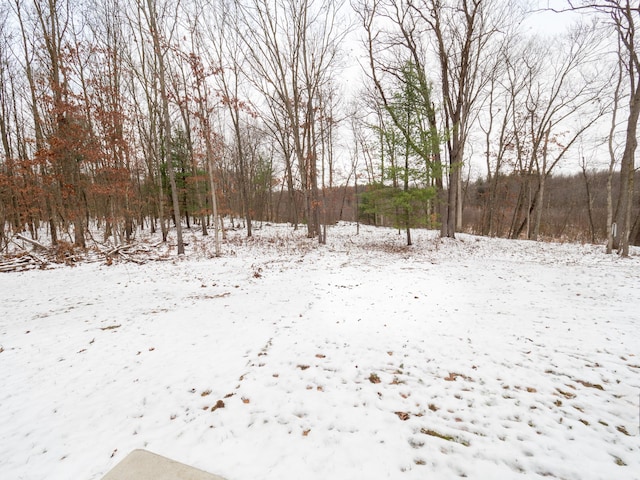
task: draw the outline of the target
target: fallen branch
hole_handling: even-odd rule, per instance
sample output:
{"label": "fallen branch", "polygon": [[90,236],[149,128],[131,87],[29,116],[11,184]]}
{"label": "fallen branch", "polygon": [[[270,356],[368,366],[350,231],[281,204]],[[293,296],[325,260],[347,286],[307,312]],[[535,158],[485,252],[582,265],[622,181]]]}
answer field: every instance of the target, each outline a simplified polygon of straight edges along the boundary
{"label": "fallen branch", "polygon": [[33,245],[38,248],[42,249],[48,252],[51,251],[49,247],[45,246],[37,241],[26,237],[20,234],[15,234],[15,238],[25,241]]}
{"label": "fallen branch", "polygon": [[49,264],[49,262],[43,259],[31,252],[27,252],[27,255],[34,259],[35,261],[43,266],[45,266]]}
{"label": "fallen branch", "polygon": [[25,256],[18,257],[11,260],[0,263],[0,272],[10,272],[15,271],[19,269],[24,269],[35,264],[33,258],[27,255],[23,255]]}
{"label": "fallen branch", "polygon": [[122,258],[128,261],[141,265],[145,263],[147,262],[145,261],[133,258],[128,255],[123,251],[120,251],[119,254]]}

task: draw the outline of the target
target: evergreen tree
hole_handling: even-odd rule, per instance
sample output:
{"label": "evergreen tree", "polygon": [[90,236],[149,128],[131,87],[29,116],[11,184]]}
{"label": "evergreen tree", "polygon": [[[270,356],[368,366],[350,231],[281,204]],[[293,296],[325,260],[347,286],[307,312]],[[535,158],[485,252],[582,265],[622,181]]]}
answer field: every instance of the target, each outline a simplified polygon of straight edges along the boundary
{"label": "evergreen tree", "polygon": [[380,183],[370,185],[362,197],[362,209],[364,214],[372,214],[376,216],[391,216],[397,228],[405,228],[407,235],[407,244],[411,246],[411,226],[431,226],[431,201],[435,195],[434,177],[438,172],[433,171],[432,155],[439,143],[437,134],[429,127],[428,116],[432,110],[430,89],[425,90],[424,82],[420,81],[415,65],[411,62],[405,62],[400,71],[399,85],[385,109],[386,114],[382,119],[381,124],[375,127],[379,134],[380,143],[382,179]]}

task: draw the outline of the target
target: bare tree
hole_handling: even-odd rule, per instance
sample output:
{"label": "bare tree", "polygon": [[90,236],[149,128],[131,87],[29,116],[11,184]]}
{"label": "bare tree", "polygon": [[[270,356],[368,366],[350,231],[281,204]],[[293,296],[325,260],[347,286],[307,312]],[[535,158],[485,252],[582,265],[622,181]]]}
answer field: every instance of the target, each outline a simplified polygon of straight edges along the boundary
{"label": "bare tree", "polygon": [[532,51],[531,42],[518,35],[509,37],[495,59],[495,66],[491,71],[484,95],[482,107],[483,111],[478,118],[478,127],[483,132],[485,147],[484,153],[487,175],[486,179],[487,187],[483,191],[484,203],[481,232],[493,236],[500,236],[504,222],[502,211],[498,204],[501,197],[500,193],[506,172],[515,148],[518,132],[517,105],[521,102],[527,79],[527,53]]}
{"label": "bare tree", "polygon": [[637,148],[638,122],[640,115],[640,65],[639,44],[640,40],[637,36],[637,29],[640,25],[640,8],[635,1],[627,0],[567,0],[568,8],[574,11],[596,12],[602,15],[615,33],[617,38],[617,52],[624,69],[627,82],[626,86],[629,100],[625,132],[624,148],[620,164],[620,193],[613,217],[615,223],[613,247],[620,249],[622,256],[628,256],[631,230],[631,223],[635,167],[635,152]]}
{"label": "bare tree", "polygon": [[[130,53],[125,37],[126,24],[120,0],[92,0],[85,16],[87,28],[82,30],[86,37],[76,36],[75,52],[81,81],[85,113],[95,145],[100,151],[100,157],[92,173],[95,201],[102,205],[96,215],[104,219],[104,241],[113,235],[119,242],[130,241],[133,235],[134,223],[133,198],[135,194],[131,184],[135,167],[131,161],[131,152],[134,148],[132,140],[127,134],[127,112],[132,104],[127,88],[126,60]],[[86,74],[81,73],[83,69],[87,70]]]}
{"label": "bare tree", "polygon": [[245,81],[244,65],[246,62],[243,47],[242,32],[239,23],[239,3],[226,0],[204,2],[202,12],[206,17],[208,25],[203,25],[202,34],[206,37],[209,47],[207,52],[203,52],[212,68],[217,69],[214,78],[221,100],[231,122],[231,132],[234,144],[234,157],[237,168],[237,180],[239,188],[241,210],[245,220],[248,238],[252,236],[252,220],[253,212],[248,175],[247,154],[244,150],[244,146],[242,130],[245,117],[255,115],[254,109],[242,88]]}
{"label": "bare tree", "polygon": [[[14,72],[10,65],[8,49],[3,49],[0,53],[0,139],[2,146],[2,152],[0,156],[0,181],[3,185],[2,191],[9,191],[9,198],[3,196],[4,201],[0,201],[0,251],[4,248],[7,242],[5,232],[5,228],[7,224],[16,229],[21,227],[17,195],[15,190],[14,169],[14,142],[10,135],[12,127],[13,106],[10,100],[13,96]],[[6,45],[10,44],[11,33],[9,31],[8,12],[6,7],[0,7],[0,42]]]}
{"label": "bare tree", "polygon": [[474,116],[474,110],[478,96],[487,78],[482,74],[491,51],[489,47],[492,38],[499,34],[501,25],[505,20],[510,7],[509,2],[499,2],[492,0],[410,0],[410,4],[431,31],[440,68],[440,79],[443,99],[444,125],[448,133],[447,150],[449,158],[448,189],[448,199],[446,213],[444,235],[454,238],[456,229],[460,226],[458,200],[462,167],[464,160],[465,147]]}
{"label": "bare tree", "polygon": [[[323,0],[318,2],[287,0],[252,0],[242,10],[242,22],[246,33],[244,47],[247,51],[256,86],[270,105],[271,112],[276,114],[272,124],[286,128],[285,133],[289,135],[293,153],[297,161],[305,202],[305,210],[309,237],[318,237],[319,241],[323,241],[320,228],[320,211],[321,199],[318,186],[318,142],[316,113],[319,109],[322,98],[320,94],[336,64],[340,43],[347,31],[342,27],[339,15],[341,3],[335,0]],[[287,145],[290,140],[282,140],[281,145]]]}
{"label": "bare tree", "polygon": [[[496,53],[490,48],[493,38],[501,35],[499,28],[506,21],[507,13],[513,13],[510,2],[498,2],[490,0],[411,0],[404,2],[388,2],[384,0],[371,0],[355,5],[366,33],[371,75],[383,102],[387,105],[384,76],[399,76],[392,72],[398,69],[397,60],[394,66],[393,57],[409,58],[418,68],[424,106],[430,108],[429,123],[436,144],[442,139],[446,139],[448,159],[447,175],[448,179],[447,198],[440,194],[442,224],[440,233],[444,236],[455,237],[455,231],[461,226],[461,205],[459,201],[461,182],[461,173],[470,129],[477,115],[479,93],[490,77],[487,72],[493,67],[487,59]],[[441,120],[436,119],[437,110],[430,96],[429,63],[435,60],[438,67],[439,78],[435,90],[442,94]],[[439,146],[432,145],[434,166],[441,165]],[[445,192],[441,183],[437,186],[440,192]]]}
{"label": "bare tree", "polygon": [[[169,153],[171,134],[171,118],[169,108],[169,93],[167,83],[168,70],[166,64],[172,32],[171,28],[169,33],[161,32],[159,22],[168,20],[159,15],[156,0],[137,0],[139,8],[144,17],[151,39],[155,62],[159,93],[161,101],[162,123],[162,152],[165,162],[170,184],[174,219],[177,237],[177,255],[184,255],[184,244],[182,236],[182,229],[179,199],[174,170]],[[162,5],[163,10],[170,8],[168,4]],[[174,13],[173,22],[178,13]]]}
{"label": "bare tree", "polygon": [[211,87],[208,82],[209,77],[220,73],[220,66],[206,65],[204,61],[206,45],[204,30],[200,22],[205,21],[204,8],[202,4],[196,3],[190,19],[190,27],[192,50],[187,57],[193,78],[193,91],[192,95],[196,104],[196,117],[200,125],[201,136],[204,140],[205,150],[205,163],[208,174],[210,199],[211,203],[215,238],[215,256],[221,256],[220,237],[220,222],[218,210],[217,187],[215,177],[215,165],[216,157],[220,156],[218,145],[220,142],[218,136],[214,131],[212,118],[215,107],[212,97]]}
{"label": "bare tree", "polygon": [[[537,183],[528,208],[526,217],[514,233],[516,237],[528,226],[527,238],[538,239],[542,215],[546,181],[554,169],[580,137],[600,119],[605,111],[606,105],[600,101],[605,85],[596,66],[596,61],[599,57],[598,43],[601,39],[592,25],[580,25],[570,32],[562,44],[562,48],[556,50],[550,45],[545,56],[539,56],[535,61],[544,66],[545,58],[550,58],[550,64],[529,79],[526,88],[526,107],[527,128],[526,133],[529,138],[531,149],[531,160],[537,179]],[[535,217],[532,223],[530,217],[535,211]],[[554,53],[548,56],[549,49]],[[573,125],[566,123],[573,120]]]}
{"label": "bare tree", "polygon": [[617,77],[613,94],[612,112],[611,121],[607,144],[609,155],[609,163],[607,175],[607,236],[606,253],[611,254],[613,250],[616,234],[613,221],[614,214],[613,207],[613,197],[612,193],[613,185],[613,175],[617,161],[617,157],[614,145],[615,134],[618,127],[617,122],[623,77],[624,68],[622,64],[622,57],[618,55],[617,68]]}

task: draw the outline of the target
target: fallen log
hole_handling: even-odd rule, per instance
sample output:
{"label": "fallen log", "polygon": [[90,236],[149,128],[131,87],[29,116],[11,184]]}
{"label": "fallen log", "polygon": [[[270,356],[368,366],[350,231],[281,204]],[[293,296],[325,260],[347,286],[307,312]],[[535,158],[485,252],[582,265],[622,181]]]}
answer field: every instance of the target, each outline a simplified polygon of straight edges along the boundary
{"label": "fallen log", "polygon": [[22,240],[33,245],[38,248],[42,249],[48,252],[50,251],[50,248],[42,244],[37,241],[24,236],[20,234],[15,234],[15,238]]}
{"label": "fallen log", "polygon": [[20,257],[19,257],[6,261],[0,263],[0,272],[8,272],[15,271],[19,269],[25,269],[31,265],[35,265],[35,261],[29,256],[25,255]]}

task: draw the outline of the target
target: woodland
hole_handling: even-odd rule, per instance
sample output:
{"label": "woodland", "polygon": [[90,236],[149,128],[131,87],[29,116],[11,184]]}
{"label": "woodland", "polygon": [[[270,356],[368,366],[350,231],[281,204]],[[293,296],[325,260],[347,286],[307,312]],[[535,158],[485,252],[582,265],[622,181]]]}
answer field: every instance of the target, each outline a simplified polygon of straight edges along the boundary
{"label": "woodland", "polygon": [[[411,228],[438,229],[443,238],[465,233],[502,237],[599,243],[628,257],[630,244],[640,244],[640,199],[635,161],[640,100],[640,60],[635,26],[640,26],[640,6],[629,0],[534,2],[503,0],[188,0],[6,0],[0,6],[0,256],[21,254],[17,240],[45,249],[69,252],[125,248],[142,231],[161,232],[163,241],[175,229],[176,253],[184,254],[183,228],[214,236],[217,256],[228,228],[242,228],[249,238],[256,222],[286,223],[325,244],[328,225],[344,220],[398,227],[411,245]],[[532,24],[541,14],[570,19],[564,32],[547,36]]]}

